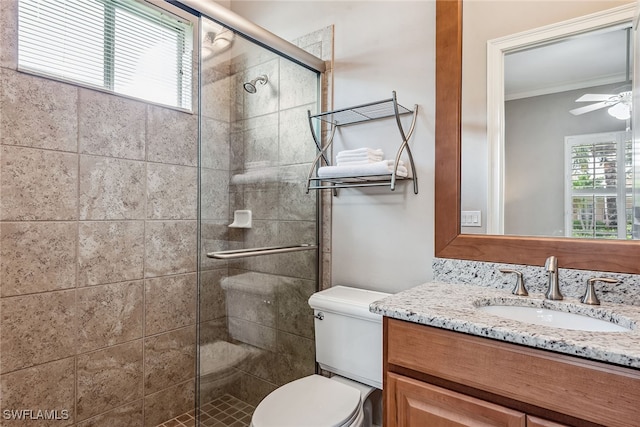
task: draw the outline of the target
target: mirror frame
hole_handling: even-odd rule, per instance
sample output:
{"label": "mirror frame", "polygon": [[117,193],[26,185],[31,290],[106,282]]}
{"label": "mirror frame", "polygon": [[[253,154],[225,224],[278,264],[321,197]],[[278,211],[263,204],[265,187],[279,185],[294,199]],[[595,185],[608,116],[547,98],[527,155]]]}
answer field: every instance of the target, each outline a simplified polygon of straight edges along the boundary
{"label": "mirror frame", "polygon": [[640,274],[640,242],[636,241],[490,235],[460,234],[461,199],[461,127],[462,63],[462,14],[463,0],[436,0],[436,110],[435,133],[435,257],[490,262],[531,265],[543,265],[547,256],[556,255],[561,268]]}

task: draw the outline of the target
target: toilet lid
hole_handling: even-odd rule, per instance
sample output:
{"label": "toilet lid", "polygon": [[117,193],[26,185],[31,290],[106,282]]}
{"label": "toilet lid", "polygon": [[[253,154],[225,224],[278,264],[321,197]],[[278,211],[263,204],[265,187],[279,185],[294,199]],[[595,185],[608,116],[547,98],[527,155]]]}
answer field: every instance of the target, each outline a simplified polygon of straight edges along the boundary
{"label": "toilet lid", "polygon": [[267,396],[257,407],[252,418],[252,426],[259,427],[339,427],[352,420],[360,408],[360,392],[354,388],[319,375],[312,375],[284,385]]}

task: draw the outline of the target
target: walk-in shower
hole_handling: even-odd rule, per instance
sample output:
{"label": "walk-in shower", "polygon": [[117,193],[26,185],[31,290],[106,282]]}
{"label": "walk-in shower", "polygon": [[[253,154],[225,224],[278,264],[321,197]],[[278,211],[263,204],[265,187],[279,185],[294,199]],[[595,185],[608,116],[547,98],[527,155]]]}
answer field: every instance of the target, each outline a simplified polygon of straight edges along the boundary
{"label": "walk-in shower", "polygon": [[[289,58],[306,53],[297,48],[285,57],[279,51],[283,40],[270,36],[258,43],[262,30],[231,15],[233,27],[255,32],[249,38],[229,27],[229,12],[216,9],[216,20],[201,16],[201,41],[199,128],[199,241],[198,352],[197,407],[203,426],[212,417],[221,425],[249,425],[253,409],[264,396],[282,384],[315,372],[313,317],[307,302],[310,295],[318,289],[318,196],[305,193],[306,174],[317,152],[308,129],[307,110],[318,111],[320,72],[312,66],[299,64]],[[259,90],[268,83],[269,90]]]}

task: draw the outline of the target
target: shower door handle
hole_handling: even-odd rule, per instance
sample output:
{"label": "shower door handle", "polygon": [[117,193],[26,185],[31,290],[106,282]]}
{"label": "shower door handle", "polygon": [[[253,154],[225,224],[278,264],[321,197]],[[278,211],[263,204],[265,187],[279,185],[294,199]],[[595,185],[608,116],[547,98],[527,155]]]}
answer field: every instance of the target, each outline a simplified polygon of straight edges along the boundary
{"label": "shower door handle", "polygon": [[221,251],[207,253],[207,257],[219,259],[235,259],[242,258],[265,255],[278,254],[291,252],[313,250],[317,249],[317,245],[305,244],[298,244],[300,245],[286,246],[274,246],[245,249]]}

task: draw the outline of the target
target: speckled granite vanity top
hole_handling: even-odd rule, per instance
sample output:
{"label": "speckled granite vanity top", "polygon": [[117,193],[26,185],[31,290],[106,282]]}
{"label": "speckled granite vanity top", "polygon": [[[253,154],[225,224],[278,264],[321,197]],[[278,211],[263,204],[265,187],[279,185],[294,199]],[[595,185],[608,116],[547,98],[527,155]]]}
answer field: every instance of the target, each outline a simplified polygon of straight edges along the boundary
{"label": "speckled granite vanity top", "polygon": [[[424,284],[377,301],[370,305],[370,311],[384,316],[474,335],[533,347],[629,367],[640,368],[640,307],[604,302],[599,306],[586,305],[573,298],[566,298],[561,301],[547,301],[542,294],[530,293],[529,297],[518,297],[505,290],[469,285],[433,282]],[[505,305],[539,307],[585,315],[609,321],[631,329],[629,332],[589,332],[541,326],[503,318],[478,310],[482,305]]]}

